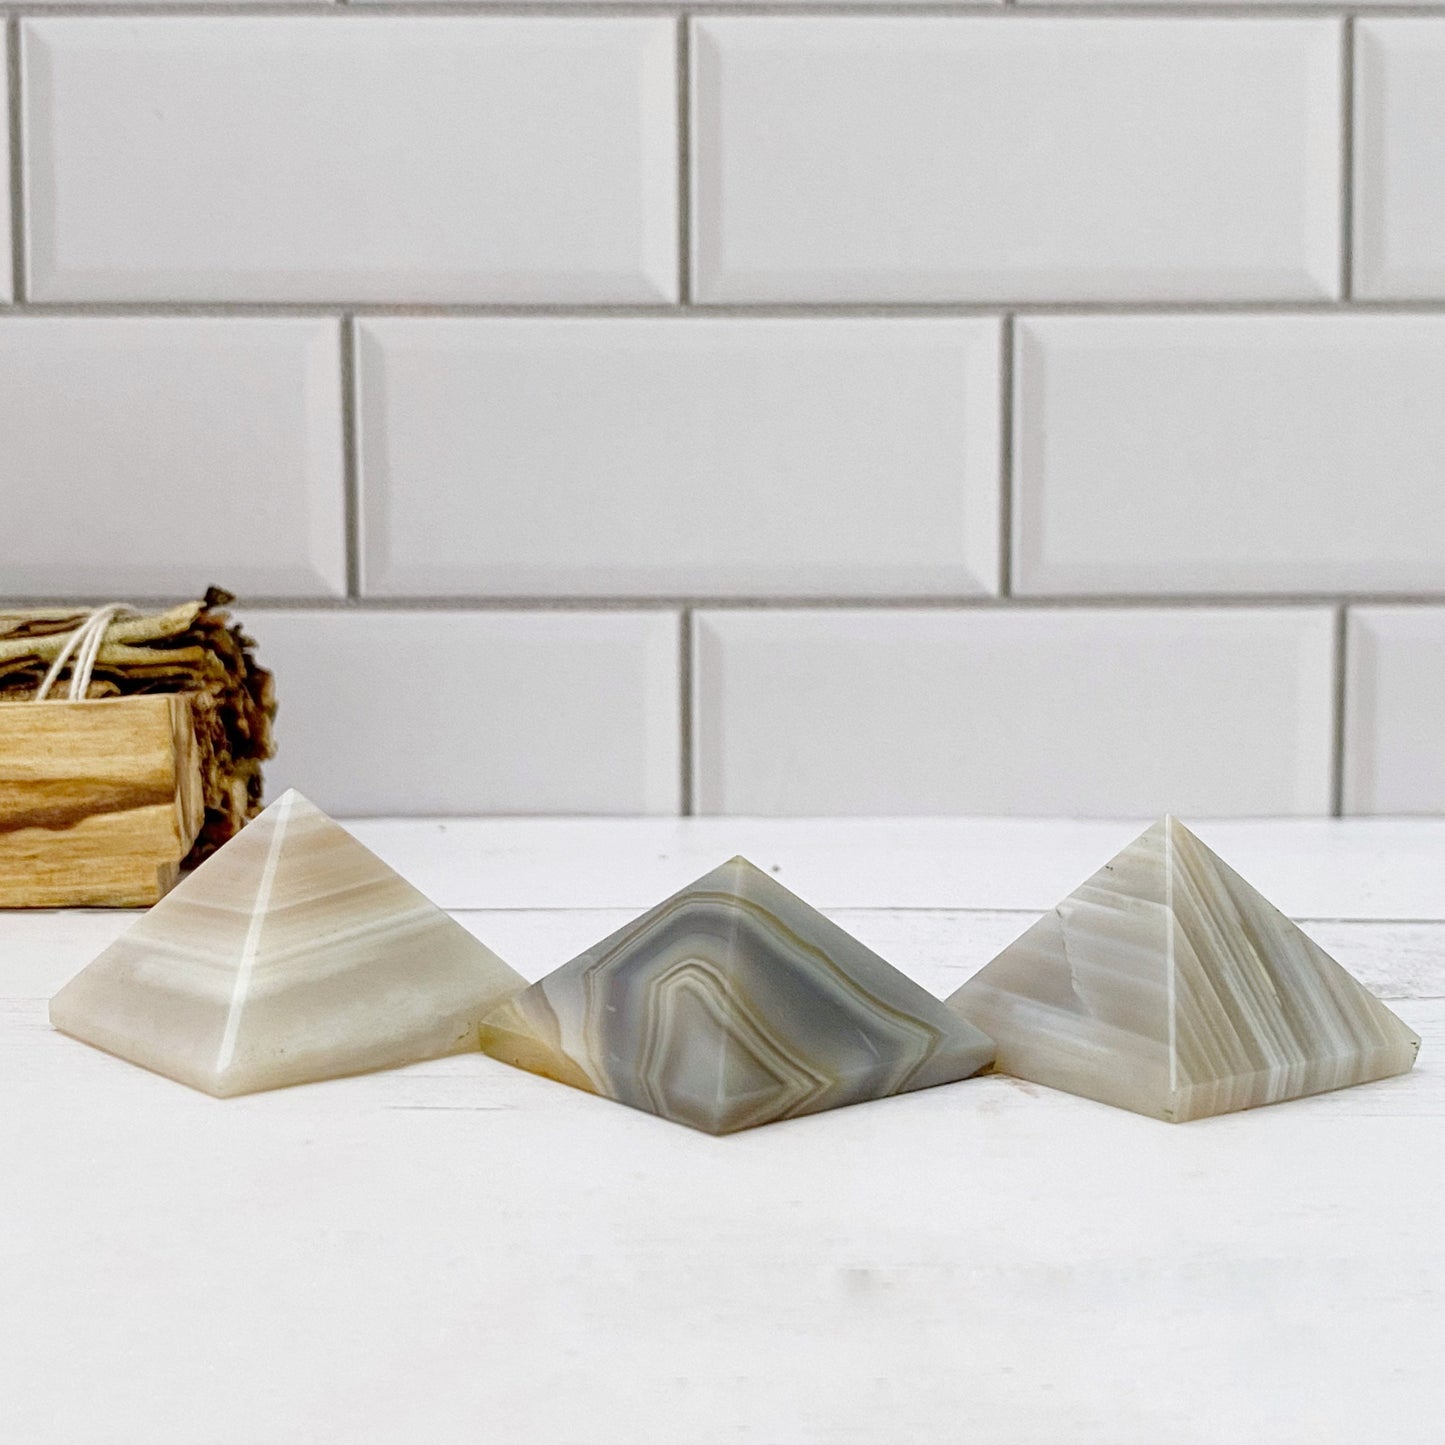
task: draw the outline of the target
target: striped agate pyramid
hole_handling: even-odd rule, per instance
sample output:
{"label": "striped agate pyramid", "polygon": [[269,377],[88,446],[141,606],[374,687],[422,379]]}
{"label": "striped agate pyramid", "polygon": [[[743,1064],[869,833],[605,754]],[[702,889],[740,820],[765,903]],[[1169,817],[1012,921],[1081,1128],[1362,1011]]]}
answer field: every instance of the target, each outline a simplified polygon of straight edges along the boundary
{"label": "striped agate pyramid", "polygon": [[1183,1121],[1307,1095],[1407,1072],[1414,1063],[1420,1039],[1389,1010],[1178,821],[1168,817],[1154,825],[951,996],[948,1004],[996,1040],[998,1071],[1170,1121]]}
{"label": "striped agate pyramid", "polygon": [[293,790],[281,797],[151,909],[53,998],[49,1014],[54,1027],[135,1063],[214,1095],[228,1096],[398,1065],[474,1048],[478,1019],[525,980],[326,815]]}
{"label": "striped agate pyramid", "polygon": [[992,1059],[992,1042],[935,998],[746,860],[736,857],[491,1012],[480,1028],[482,1049],[505,1062],[709,1133],[718,1134],[966,1078]]}

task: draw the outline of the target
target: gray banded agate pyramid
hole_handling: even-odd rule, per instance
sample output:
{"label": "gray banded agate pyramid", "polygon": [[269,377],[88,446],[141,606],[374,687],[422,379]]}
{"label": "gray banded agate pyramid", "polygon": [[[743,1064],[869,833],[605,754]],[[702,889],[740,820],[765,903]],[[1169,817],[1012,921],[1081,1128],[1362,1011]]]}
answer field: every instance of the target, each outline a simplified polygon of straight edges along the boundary
{"label": "gray banded agate pyramid", "polygon": [[950,997],[949,1005],[997,1040],[999,1071],[1163,1119],[1178,1122],[1280,1101],[1407,1072],[1415,1060],[1420,1040],[1410,1029],[1179,822],[1167,818],[1154,825]]}
{"label": "gray banded agate pyramid", "polygon": [[932,996],[746,860],[736,857],[497,1008],[481,1023],[482,1050],[507,1063],[717,1135],[968,1077],[994,1056],[991,1041]]}
{"label": "gray banded agate pyramid", "polygon": [[480,1016],[526,981],[304,797],[293,791],[280,798],[166,896],[54,997],[49,1013],[54,1027],[137,1064],[212,1094],[227,1096],[398,1065],[473,1048]]}

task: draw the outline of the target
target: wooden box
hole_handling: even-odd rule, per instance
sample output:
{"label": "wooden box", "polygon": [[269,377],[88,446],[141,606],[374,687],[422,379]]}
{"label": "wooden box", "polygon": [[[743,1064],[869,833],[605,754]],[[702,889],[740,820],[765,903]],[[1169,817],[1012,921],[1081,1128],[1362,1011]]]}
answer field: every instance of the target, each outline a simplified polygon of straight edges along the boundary
{"label": "wooden box", "polygon": [[152,694],[99,700],[0,703],[0,907],[141,906],[155,903],[171,886],[203,823],[202,779],[188,695]]}

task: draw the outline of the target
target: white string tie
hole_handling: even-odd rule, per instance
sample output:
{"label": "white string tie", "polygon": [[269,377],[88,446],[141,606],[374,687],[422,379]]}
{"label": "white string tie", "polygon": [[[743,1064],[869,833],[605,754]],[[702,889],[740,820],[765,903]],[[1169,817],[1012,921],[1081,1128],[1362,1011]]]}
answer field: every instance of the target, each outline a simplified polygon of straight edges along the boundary
{"label": "white string tie", "polygon": [[71,665],[69,700],[74,701],[86,699],[94,669],[106,634],[116,618],[122,614],[132,615],[134,611],[125,604],[112,603],[94,609],[73,631],[58,654],[36,692],[34,701],[44,701],[69,661]]}

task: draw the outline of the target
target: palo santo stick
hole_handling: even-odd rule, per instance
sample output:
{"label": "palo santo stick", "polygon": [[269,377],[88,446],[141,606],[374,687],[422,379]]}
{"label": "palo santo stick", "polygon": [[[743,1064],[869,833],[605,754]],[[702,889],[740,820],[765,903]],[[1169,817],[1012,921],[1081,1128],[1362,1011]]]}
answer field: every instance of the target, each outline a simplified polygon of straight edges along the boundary
{"label": "palo santo stick", "polygon": [[0,704],[0,907],[142,906],[156,902],[173,883],[202,826],[204,811],[197,747],[189,699],[179,693],[91,701]]}

